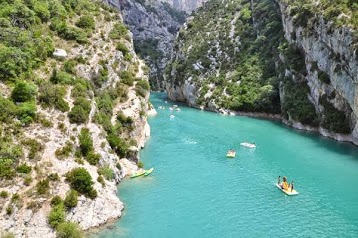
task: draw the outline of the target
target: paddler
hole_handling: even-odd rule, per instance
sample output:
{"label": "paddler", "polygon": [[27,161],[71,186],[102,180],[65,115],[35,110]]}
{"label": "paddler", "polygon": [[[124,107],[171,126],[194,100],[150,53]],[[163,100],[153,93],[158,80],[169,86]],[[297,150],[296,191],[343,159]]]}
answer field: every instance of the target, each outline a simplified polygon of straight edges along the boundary
{"label": "paddler", "polygon": [[288,186],[287,179],[284,175],[283,180],[283,182],[281,188],[284,190],[288,190],[289,184]]}

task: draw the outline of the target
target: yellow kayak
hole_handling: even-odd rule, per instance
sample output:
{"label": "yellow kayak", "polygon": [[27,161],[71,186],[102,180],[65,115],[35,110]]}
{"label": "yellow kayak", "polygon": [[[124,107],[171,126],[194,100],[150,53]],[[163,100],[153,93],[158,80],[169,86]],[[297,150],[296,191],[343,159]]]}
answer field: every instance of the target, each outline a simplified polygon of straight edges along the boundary
{"label": "yellow kayak", "polygon": [[294,195],[298,195],[299,194],[294,188],[291,192],[291,189],[286,190],[282,189],[280,185],[278,184],[276,184],[276,187],[280,189],[280,190],[286,194],[291,196]]}

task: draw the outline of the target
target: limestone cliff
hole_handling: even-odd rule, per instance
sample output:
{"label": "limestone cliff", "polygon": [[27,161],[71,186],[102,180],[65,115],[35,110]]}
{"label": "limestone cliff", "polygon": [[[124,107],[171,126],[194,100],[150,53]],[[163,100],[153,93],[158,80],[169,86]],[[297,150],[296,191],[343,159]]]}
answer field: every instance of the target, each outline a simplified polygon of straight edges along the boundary
{"label": "limestone cliff", "polygon": [[174,8],[178,10],[185,11],[189,13],[195,10],[199,7],[205,2],[208,0],[163,0],[161,1],[169,3],[173,8]]}
{"label": "limestone cliff", "polygon": [[185,12],[179,11],[174,8],[168,3],[159,1],[139,0],[113,0],[109,3],[117,7],[122,13],[125,24],[128,26],[133,34],[135,49],[137,53],[144,59],[149,67],[151,87],[155,90],[163,89],[162,80],[163,82],[162,75],[167,62],[170,58],[175,37],[180,27],[184,23],[186,15]]}
{"label": "limestone cliff", "polygon": [[[306,16],[307,23],[300,23],[297,19],[301,16],[293,14],[294,7],[286,3],[279,1],[282,17],[283,27],[287,41],[299,47],[303,54],[306,73],[305,78],[309,87],[309,99],[314,104],[317,114],[322,116],[323,125],[329,116],[324,114],[330,104],[337,109],[333,114],[341,114],[346,118],[343,124],[338,126],[341,128],[333,128],[332,125],[324,125],[320,129],[321,133],[338,139],[352,141],[357,144],[358,134],[358,90],[358,67],[357,46],[358,42],[356,30],[353,26],[343,26],[337,27],[334,22],[326,19],[321,13],[313,17]],[[334,132],[342,132],[347,135],[342,135],[334,134]],[[341,129],[346,126],[346,131]],[[335,118],[336,121],[340,119]]]}
{"label": "limestone cliff", "polygon": [[[1,85],[0,107],[2,112],[0,122],[0,195],[0,235],[4,230],[18,237],[55,237],[55,232],[61,225],[66,226],[65,220],[74,222],[83,230],[99,226],[121,215],[123,205],[116,194],[118,182],[125,176],[137,169],[138,153],[150,132],[146,114],[150,107],[148,102],[149,92],[148,76],[144,72],[145,65],[135,54],[131,34],[123,24],[119,13],[98,1],[81,1],[66,5],[61,1],[53,1],[51,6],[35,1],[24,3],[20,1],[9,1],[6,5],[6,9],[13,9],[11,17],[15,19],[12,23],[7,20],[6,12],[2,12],[0,28],[1,36],[3,40],[0,44],[0,60],[3,66],[0,73]],[[84,185],[83,181],[75,185],[74,180],[81,181],[81,177],[69,177],[70,172],[77,168],[83,168],[90,188],[87,192],[78,186]],[[22,31],[19,38],[10,37],[18,32]],[[47,41],[41,42],[42,37]]]}
{"label": "limestone cliff", "polygon": [[357,77],[358,73],[357,52],[357,5],[350,1],[344,3],[337,1],[338,10],[325,0],[319,3],[304,0],[292,2],[283,0],[278,1],[264,0],[252,1],[239,0],[235,1],[210,1],[201,8],[191,17],[180,31],[175,44],[172,60],[167,68],[166,87],[169,97],[173,100],[186,102],[190,105],[214,111],[232,110],[242,112],[262,112],[274,114],[281,113],[284,122],[301,129],[318,130],[324,135],[341,140],[350,141],[357,144]]}

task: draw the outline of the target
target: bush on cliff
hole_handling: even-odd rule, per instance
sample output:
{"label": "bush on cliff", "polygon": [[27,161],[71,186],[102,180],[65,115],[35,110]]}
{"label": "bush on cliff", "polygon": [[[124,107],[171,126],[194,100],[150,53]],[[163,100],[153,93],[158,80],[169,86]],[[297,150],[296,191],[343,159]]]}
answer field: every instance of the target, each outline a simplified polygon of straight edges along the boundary
{"label": "bush on cliff", "polygon": [[56,237],[59,238],[83,238],[84,236],[83,232],[79,229],[78,224],[77,224],[73,222],[64,222],[60,224],[57,227]]}
{"label": "bush on cliff", "polygon": [[94,181],[93,183],[92,178],[88,171],[84,168],[75,168],[66,174],[66,180],[70,185],[71,188],[84,195],[93,199],[97,197],[97,192],[93,187]]}
{"label": "bush on cliff", "polygon": [[57,226],[65,221],[65,211],[64,207],[62,203],[61,203],[58,205],[54,206],[50,212],[48,217],[48,221],[51,227],[55,229],[57,228]]}
{"label": "bush on cliff", "polygon": [[64,205],[69,209],[77,206],[78,200],[78,192],[72,189],[67,193],[67,194],[64,201]]}

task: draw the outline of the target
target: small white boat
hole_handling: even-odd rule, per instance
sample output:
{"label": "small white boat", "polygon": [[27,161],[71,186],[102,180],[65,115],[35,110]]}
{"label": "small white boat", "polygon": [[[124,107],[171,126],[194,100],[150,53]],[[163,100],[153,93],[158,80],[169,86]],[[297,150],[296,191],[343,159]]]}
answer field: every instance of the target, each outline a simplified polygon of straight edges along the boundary
{"label": "small white boat", "polygon": [[170,115],[170,119],[174,119],[176,117],[174,115]]}
{"label": "small white boat", "polygon": [[168,110],[173,111],[173,108],[171,107],[168,108],[170,109]]}
{"label": "small white boat", "polygon": [[252,148],[256,148],[256,145],[253,143],[246,142],[242,142],[241,144],[240,142],[240,145],[245,147]]}
{"label": "small white boat", "polygon": [[177,105],[173,105],[173,108],[177,108],[179,106]]}
{"label": "small white boat", "polygon": [[232,149],[231,149],[227,152],[226,157],[230,158],[234,158],[236,155],[236,151]]}
{"label": "small white boat", "polygon": [[177,110],[178,112],[182,110],[180,108],[176,108],[176,112]]}

